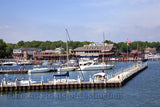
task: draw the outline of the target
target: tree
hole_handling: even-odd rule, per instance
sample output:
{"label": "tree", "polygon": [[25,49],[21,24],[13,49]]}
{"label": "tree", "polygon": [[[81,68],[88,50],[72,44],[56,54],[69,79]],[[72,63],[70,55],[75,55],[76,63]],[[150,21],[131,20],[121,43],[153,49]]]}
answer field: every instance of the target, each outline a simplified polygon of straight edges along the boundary
{"label": "tree", "polygon": [[22,40],[17,43],[17,44],[20,49],[24,44],[24,40],[23,42]]}
{"label": "tree", "polygon": [[4,39],[0,39],[0,58],[4,58],[5,57],[6,47],[6,43],[2,40]]}

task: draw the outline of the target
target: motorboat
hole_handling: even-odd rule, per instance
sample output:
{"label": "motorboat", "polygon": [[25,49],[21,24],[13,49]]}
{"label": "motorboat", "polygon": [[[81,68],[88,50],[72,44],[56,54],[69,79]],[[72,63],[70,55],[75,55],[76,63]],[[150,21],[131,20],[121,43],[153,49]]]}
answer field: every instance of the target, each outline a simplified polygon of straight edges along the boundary
{"label": "motorboat", "polygon": [[16,66],[18,64],[15,62],[4,62],[3,61],[2,66]]}
{"label": "motorboat", "polygon": [[50,70],[50,68],[44,67],[46,68],[41,68],[39,64],[38,66],[33,66],[35,67],[31,70],[28,70],[28,73],[43,73],[51,71]]}
{"label": "motorboat", "polygon": [[29,81],[31,85],[32,84],[37,83],[37,81],[34,81],[30,79],[31,80],[23,80],[17,81],[20,83],[18,84],[24,85],[25,84],[29,84]]}
{"label": "motorboat", "polygon": [[[33,80],[29,78],[29,80],[25,80],[25,78],[23,78],[20,80],[16,77],[8,77],[8,81],[5,81],[5,77],[3,80],[3,85],[10,85],[10,86],[18,84],[16,85],[25,85],[30,83],[31,84],[37,83],[37,81],[33,81]],[[16,82],[17,82],[17,83],[16,84]]]}
{"label": "motorboat", "polygon": [[31,65],[33,63],[26,61],[21,61],[16,64],[20,65]]}
{"label": "motorboat", "polygon": [[97,80],[97,82],[101,81],[105,81],[103,80],[107,78],[107,77],[106,73],[102,72],[101,73],[97,73],[93,75],[92,79],[96,82]]}
{"label": "motorboat", "polygon": [[78,63],[79,63],[80,66],[83,65],[90,63],[94,62],[92,61],[94,60],[90,60],[89,58],[84,58],[80,59]]}
{"label": "motorboat", "polygon": [[63,67],[59,67],[57,70],[58,72],[62,71],[63,72],[69,71],[73,71],[78,67],[71,67],[67,66],[69,67],[63,66],[65,67],[61,66]]}
{"label": "motorboat", "polygon": [[160,57],[160,55],[159,54],[155,54],[149,53],[150,54],[145,54],[145,59],[149,59],[150,60],[155,59],[159,59]]}
{"label": "motorboat", "polygon": [[78,61],[76,57],[72,57],[69,61],[69,63],[68,61],[69,66],[78,66]]}
{"label": "motorboat", "polygon": [[58,66],[58,67],[63,65],[65,63],[58,61],[57,61],[51,65],[57,66]]}
{"label": "motorboat", "polygon": [[111,69],[115,66],[112,64],[100,63],[93,61],[92,62],[84,63],[83,62],[83,66],[81,63],[79,70],[85,71],[96,70],[110,69]]}

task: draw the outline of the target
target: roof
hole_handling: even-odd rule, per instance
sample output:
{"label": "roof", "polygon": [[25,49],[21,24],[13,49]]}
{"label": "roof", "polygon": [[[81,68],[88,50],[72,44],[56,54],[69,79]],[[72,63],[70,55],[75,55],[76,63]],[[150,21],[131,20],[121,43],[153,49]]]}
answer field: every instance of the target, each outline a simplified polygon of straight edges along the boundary
{"label": "roof", "polygon": [[109,44],[104,46],[102,45],[86,45],[82,47],[77,47],[79,48],[74,49],[74,51],[86,51],[90,50],[95,51],[102,51],[100,50],[108,51],[112,50],[113,46],[113,44]]}

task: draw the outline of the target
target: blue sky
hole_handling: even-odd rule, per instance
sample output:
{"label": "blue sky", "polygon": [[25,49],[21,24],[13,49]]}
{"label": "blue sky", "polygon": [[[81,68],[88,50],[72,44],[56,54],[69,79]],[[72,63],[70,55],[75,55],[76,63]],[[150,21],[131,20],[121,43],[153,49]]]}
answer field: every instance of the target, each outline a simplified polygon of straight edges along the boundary
{"label": "blue sky", "polygon": [[65,41],[65,28],[67,28],[70,34],[71,40],[78,41],[86,41],[101,42],[103,38],[103,31],[105,34],[105,39],[114,41],[115,42],[119,42],[123,41],[124,42],[128,39],[132,41],[140,40],[145,41],[155,42],[160,41],[160,0],[0,0],[0,38],[7,42],[12,43],[16,43],[21,40],[26,41],[38,40],[43,41],[49,40],[52,41],[62,40]]}

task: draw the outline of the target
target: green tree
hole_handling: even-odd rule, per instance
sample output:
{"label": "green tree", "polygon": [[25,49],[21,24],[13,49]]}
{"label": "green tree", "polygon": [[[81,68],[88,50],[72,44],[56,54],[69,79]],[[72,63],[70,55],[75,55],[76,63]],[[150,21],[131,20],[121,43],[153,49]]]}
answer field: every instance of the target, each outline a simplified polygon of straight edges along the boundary
{"label": "green tree", "polygon": [[0,58],[4,58],[5,57],[6,47],[6,43],[2,40],[4,39],[0,39]]}

